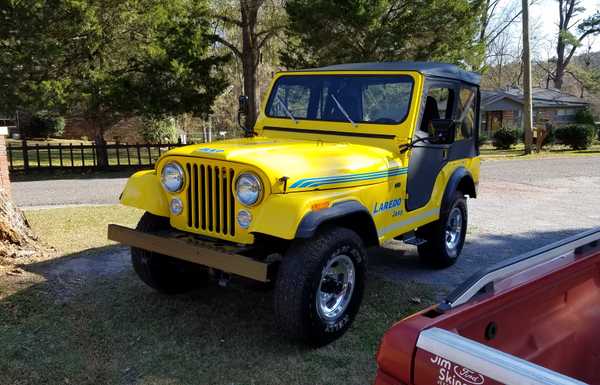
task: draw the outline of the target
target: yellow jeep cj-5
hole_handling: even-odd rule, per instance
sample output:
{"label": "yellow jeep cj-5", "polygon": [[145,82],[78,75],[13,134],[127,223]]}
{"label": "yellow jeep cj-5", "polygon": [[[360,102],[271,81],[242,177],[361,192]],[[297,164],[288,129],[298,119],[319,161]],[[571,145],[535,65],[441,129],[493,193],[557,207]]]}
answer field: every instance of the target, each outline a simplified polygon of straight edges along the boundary
{"label": "yellow jeep cj-5", "polygon": [[[444,63],[391,62],[342,65],[277,73],[270,86],[253,129],[246,129],[247,137],[175,148],[160,157],[154,170],[137,172],[130,178],[120,198],[122,204],[146,211],[135,230],[110,224],[108,238],[130,246],[133,266],[140,278],[151,287],[164,293],[180,293],[195,287],[212,276],[224,284],[233,275],[274,284],[274,310],[277,323],[286,335],[319,345],[330,342],[347,331],[360,306],[365,284],[368,248],[395,238],[417,246],[420,257],[430,265],[442,267],[454,264],[462,250],[467,226],[467,196],[475,198],[479,171],[478,133],[479,119],[479,76]],[[245,97],[240,98],[240,113],[244,115]]]}

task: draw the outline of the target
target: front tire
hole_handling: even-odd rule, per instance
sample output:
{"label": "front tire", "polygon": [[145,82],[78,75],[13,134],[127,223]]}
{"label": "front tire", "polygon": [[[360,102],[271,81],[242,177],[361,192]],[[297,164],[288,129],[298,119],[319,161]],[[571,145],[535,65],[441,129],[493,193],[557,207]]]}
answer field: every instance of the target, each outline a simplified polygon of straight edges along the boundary
{"label": "front tire", "polygon": [[[131,252],[132,265],[139,278],[150,287],[164,294],[177,294],[186,292],[199,286],[200,282],[204,281],[203,277],[205,273],[199,269],[197,265],[164,255],[141,249],[132,247]],[[136,230],[148,233],[153,233],[170,228],[170,226],[168,218],[157,216],[146,212],[139,221]]]}
{"label": "front tire", "polygon": [[424,244],[418,246],[419,255],[422,260],[433,267],[440,268],[448,267],[456,263],[464,245],[466,234],[468,215],[466,199],[462,192],[456,191],[452,200],[447,207],[442,208],[442,214],[438,220],[421,228],[417,231],[417,235],[426,241]]}
{"label": "front tire", "polygon": [[362,240],[355,232],[345,228],[327,228],[311,239],[295,241],[283,258],[276,281],[274,296],[274,305],[275,317],[279,327],[288,337],[316,346],[323,346],[340,337],[350,326],[360,306],[364,292],[366,269],[366,255]]}

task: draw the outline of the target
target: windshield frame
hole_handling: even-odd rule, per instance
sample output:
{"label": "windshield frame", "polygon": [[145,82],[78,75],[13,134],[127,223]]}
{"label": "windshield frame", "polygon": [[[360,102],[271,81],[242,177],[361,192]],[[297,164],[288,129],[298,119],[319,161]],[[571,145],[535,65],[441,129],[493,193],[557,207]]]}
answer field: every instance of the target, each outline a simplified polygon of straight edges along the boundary
{"label": "windshield frame", "polygon": [[297,121],[308,122],[315,122],[344,123],[351,125],[355,127],[359,125],[382,126],[398,126],[404,123],[410,115],[411,110],[414,97],[415,83],[415,78],[406,72],[400,73],[395,72],[385,73],[360,73],[352,72],[348,73],[340,72],[333,73],[287,72],[282,72],[275,80],[270,88],[268,97],[264,106],[263,112],[264,116],[270,119],[281,119],[290,120],[290,117],[274,116],[269,114],[268,111],[274,100],[278,84],[282,78],[297,77],[362,77],[374,78],[378,77],[385,78],[401,78],[406,79],[410,87],[408,100],[405,113],[401,120],[391,123],[381,122],[355,121],[353,124],[347,120],[312,119],[293,116]]}

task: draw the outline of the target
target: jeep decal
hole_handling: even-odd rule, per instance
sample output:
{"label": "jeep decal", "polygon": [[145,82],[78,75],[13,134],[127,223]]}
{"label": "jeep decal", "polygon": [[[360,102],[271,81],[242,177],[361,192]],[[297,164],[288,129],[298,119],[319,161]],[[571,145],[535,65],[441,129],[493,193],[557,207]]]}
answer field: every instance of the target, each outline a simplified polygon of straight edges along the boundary
{"label": "jeep decal", "polygon": [[395,167],[397,168],[391,168],[383,171],[364,173],[352,174],[333,176],[309,178],[300,179],[290,186],[290,189],[306,187],[317,187],[322,185],[343,183],[352,182],[356,182],[368,180],[384,178],[406,174],[408,170],[406,167],[402,168]]}
{"label": "jeep decal", "polygon": [[372,213],[374,215],[376,215],[382,212],[390,210],[401,206],[402,199],[398,198],[399,199],[394,199],[383,202],[376,202]]}

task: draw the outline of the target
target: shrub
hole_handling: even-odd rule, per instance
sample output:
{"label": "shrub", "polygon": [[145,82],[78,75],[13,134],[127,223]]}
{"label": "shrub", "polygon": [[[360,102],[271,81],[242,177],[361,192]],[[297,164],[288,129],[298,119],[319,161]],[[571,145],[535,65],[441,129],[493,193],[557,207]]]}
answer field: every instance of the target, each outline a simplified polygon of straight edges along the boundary
{"label": "shrub", "polygon": [[595,120],[591,110],[588,108],[584,108],[586,109],[581,109],[576,112],[575,117],[575,122],[578,124],[590,125],[594,125],[595,124]]}
{"label": "shrub", "polygon": [[517,138],[517,143],[524,143],[525,141],[525,136],[524,129],[522,128],[517,128],[511,129],[513,128],[508,128],[513,131],[514,131]]}
{"label": "shrub", "polygon": [[556,129],[556,137],[558,141],[570,147],[574,150],[581,150],[589,148],[592,144],[596,133],[595,127],[592,125],[579,124]]}
{"label": "shrub", "polygon": [[58,137],[63,135],[65,126],[65,119],[62,117],[47,111],[40,111],[33,115],[28,128],[27,133],[29,137],[45,138],[52,137]]}
{"label": "shrub", "polygon": [[147,143],[174,143],[178,141],[179,127],[175,118],[171,117],[165,118],[144,118],[139,133]]}
{"label": "shrub", "polygon": [[489,141],[489,140],[488,136],[484,133],[479,133],[478,140],[478,146],[480,147],[484,144]]}
{"label": "shrub", "polygon": [[494,132],[493,137],[493,144],[495,148],[500,149],[509,149],[517,143],[518,138],[516,130],[507,128],[500,128]]}
{"label": "shrub", "polygon": [[547,135],[544,139],[542,146],[550,145],[554,145],[556,142],[556,128],[552,127],[546,127],[547,131]]}

